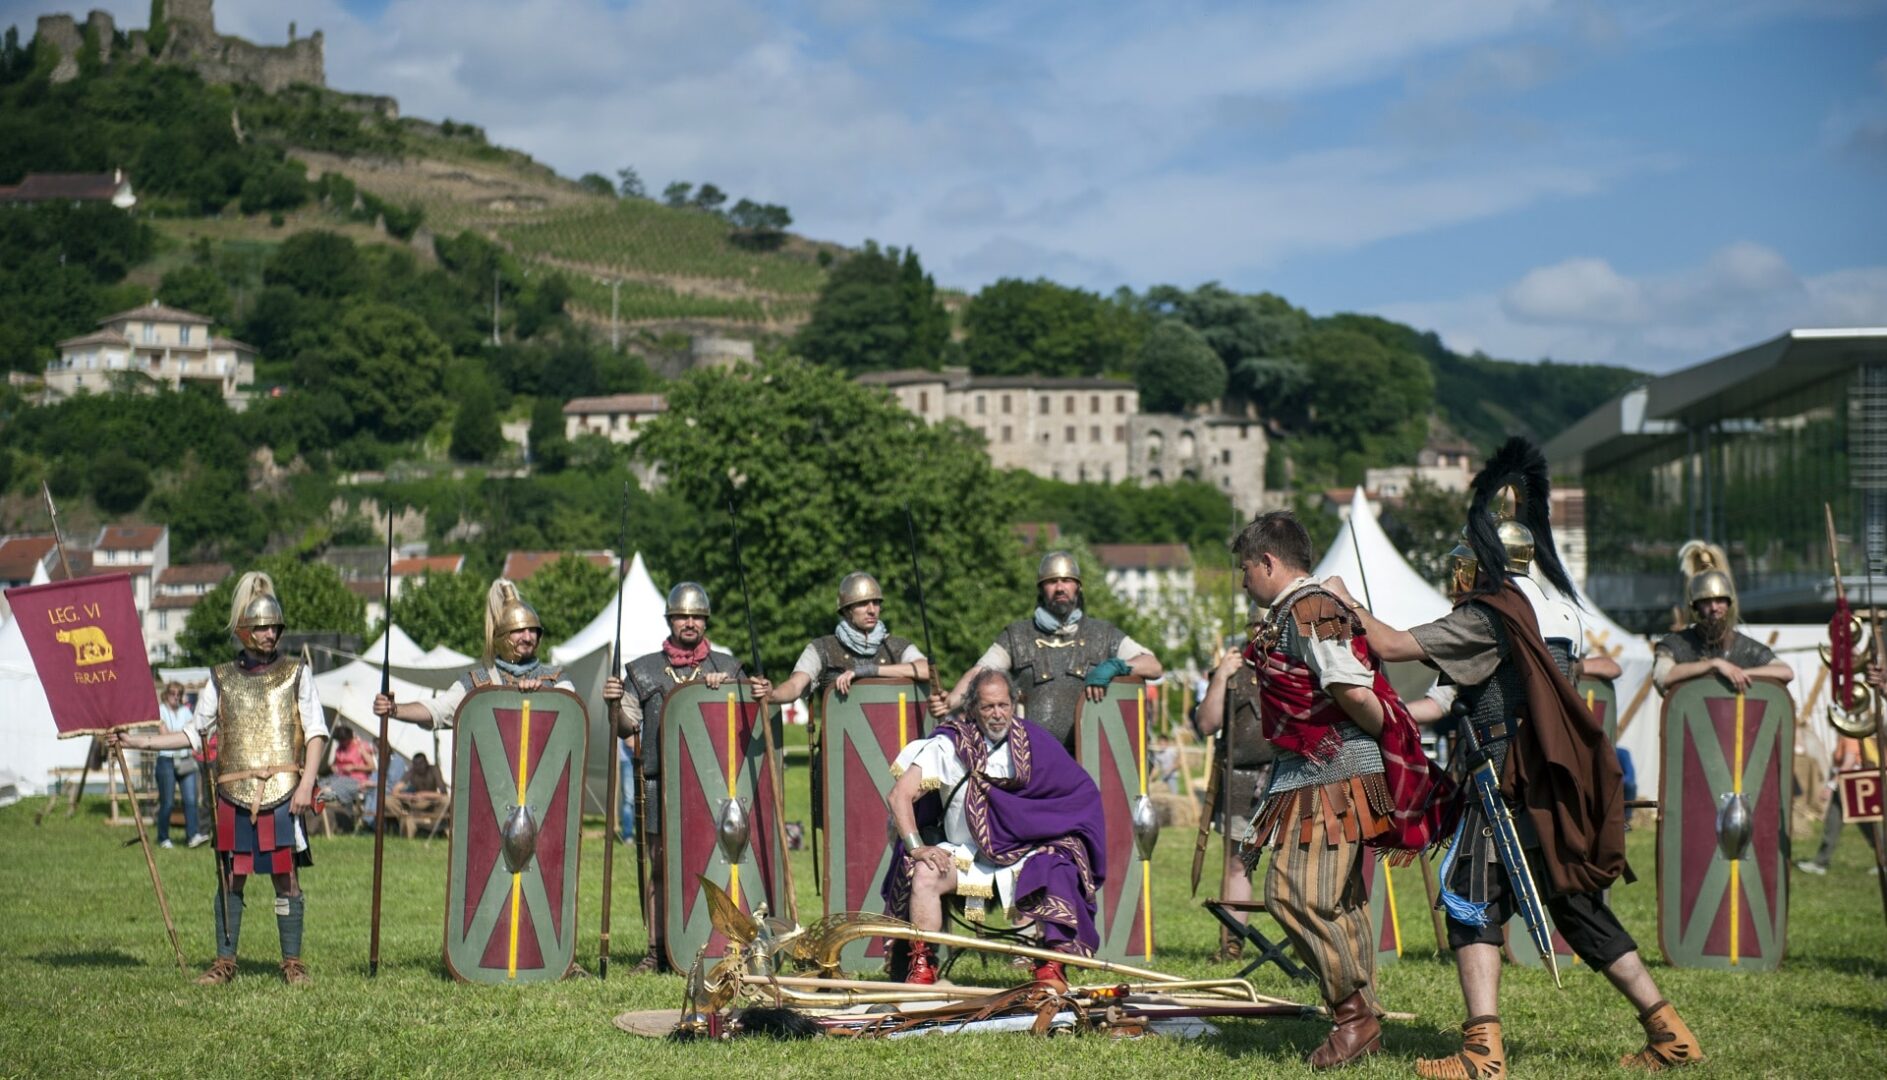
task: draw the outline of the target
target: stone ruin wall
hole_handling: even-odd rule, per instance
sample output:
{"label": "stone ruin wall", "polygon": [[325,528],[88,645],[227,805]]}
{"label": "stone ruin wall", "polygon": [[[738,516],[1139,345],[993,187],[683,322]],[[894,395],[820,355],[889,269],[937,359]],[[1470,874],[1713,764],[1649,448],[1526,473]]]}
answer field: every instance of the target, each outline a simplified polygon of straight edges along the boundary
{"label": "stone ruin wall", "polygon": [[[208,82],[249,84],[273,93],[299,83],[325,88],[324,36],[319,30],[308,38],[297,38],[292,22],[287,45],[260,46],[241,38],[219,34],[214,25],[213,0],[167,0],[164,17],[169,33],[156,57],[157,62],[191,68]],[[40,15],[37,26],[38,40],[58,50],[60,58],[51,77],[54,83],[69,81],[78,75],[77,53],[85,42],[72,15]],[[99,46],[101,63],[111,62],[116,30],[111,14],[95,10],[87,14],[86,27]],[[139,58],[151,55],[148,31],[136,30],[128,35],[130,55]]]}

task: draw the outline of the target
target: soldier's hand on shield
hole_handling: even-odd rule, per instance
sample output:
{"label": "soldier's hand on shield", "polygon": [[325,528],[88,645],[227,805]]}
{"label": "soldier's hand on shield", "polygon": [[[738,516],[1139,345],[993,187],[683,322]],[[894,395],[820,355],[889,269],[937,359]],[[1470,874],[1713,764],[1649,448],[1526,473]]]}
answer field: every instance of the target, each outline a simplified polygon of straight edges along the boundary
{"label": "soldier's hand on shield", "polygon": [[371,711],[376,717],[385,718],[389,717],[393,714],[395,707],[394,699],[390,695],[384,694],[376,694]]}
{"label": "soldier's hand on shield", "polygon": [[728,673],[717,671],[711,671],[704,674],[703,679],[704,684],[711,690],[717,690],[728,681]]}
{"label": "soldier's hand on shield", "polygon": [[845,671],[836,677],[833,684],[835,690],[842,696],[849,694],[850,688],[857,674],[855,671]]}
{"label": "soldier's hand on shield", "polygon": [[1746,690],[1751,683],[1751,678],[1744,669],[1722,658],[1712,658],[1711,666],[1728,681],[1734,689],[1740,692]]}
{"label": "soldier's hand on shield", "polygon": [[542,679],[534,678],[526,678],[518,680],[517,687],[520,691],[527,692],[531,692],[544,688],[545,684]]}
{"label": "soldier's hand on shield", "polygon": [[613,706],[622,700],[625,695],[625,690],[623,682],[619,677],[612,675],[605,680],[602,695],[604,701]]}

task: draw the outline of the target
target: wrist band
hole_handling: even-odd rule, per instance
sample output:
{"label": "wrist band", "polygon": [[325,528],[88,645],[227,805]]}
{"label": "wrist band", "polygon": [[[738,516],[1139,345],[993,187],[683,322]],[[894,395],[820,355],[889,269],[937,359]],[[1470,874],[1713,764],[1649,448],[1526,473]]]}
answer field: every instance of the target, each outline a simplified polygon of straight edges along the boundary
{"label": "wrist band", "polygon": [[855,663],[854,672],[856,677],[869,678],[877,676],[879,671],[879,664],[874,660],[862,660]]}
{"label": "wrist band", "polygon": [[914,832],[903,835],[901,839],[908,853],[913,852],[923,847],[924,845],[919,834]]}

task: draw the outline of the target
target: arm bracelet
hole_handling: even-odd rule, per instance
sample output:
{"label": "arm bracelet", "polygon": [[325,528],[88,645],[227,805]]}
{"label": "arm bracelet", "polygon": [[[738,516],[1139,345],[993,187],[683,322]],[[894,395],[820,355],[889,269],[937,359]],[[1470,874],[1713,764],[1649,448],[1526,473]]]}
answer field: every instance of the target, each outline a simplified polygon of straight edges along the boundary
{"label": "arm bracelet", "polygon": [[876,677],[879,672],[879,664],[874,660],[861,660],[856,662],[853,669],[855,677],[862,678],[869,678]]}
{"label": "arm bracelet", "polygon": [[911,832],[902,836],[901,840],[906,849],[907,854],[914,852],[925,846],[919,834],[915,832]]}

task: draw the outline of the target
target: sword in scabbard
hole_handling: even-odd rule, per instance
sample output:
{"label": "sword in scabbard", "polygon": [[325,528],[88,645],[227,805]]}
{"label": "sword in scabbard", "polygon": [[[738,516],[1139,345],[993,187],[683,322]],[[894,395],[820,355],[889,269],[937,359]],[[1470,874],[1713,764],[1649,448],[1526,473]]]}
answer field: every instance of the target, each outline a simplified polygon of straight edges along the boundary
{"label": "sword in scabbard", "polygon": [[[1221,786],[1224,782],[1225,764],[1216,753],[1212,753],[1206,799],[1206,810],[1202,815],[1196,838],[1191,867],[1191,894],[1196,897],[1203,870],[1204,861],[1210,844],[1211,816],[1214,810],[1219,808]],[[1229,830],[1229,818],[1221,826]]]}
{"label": "sword in scabbard", "polygon": [[1512,814],[1501,794],[1492,758],[1484,752],[1470,718],[1458,713],[1461,736],[1472,765],[1469,777],[1495,842],[1497,855],[1503,867],[1529,934],[1558,988],[1562,986],[1544,907],[1521,844]]}

